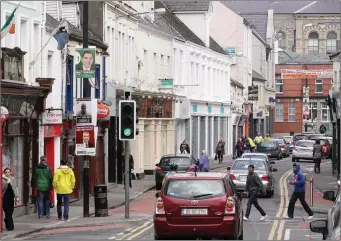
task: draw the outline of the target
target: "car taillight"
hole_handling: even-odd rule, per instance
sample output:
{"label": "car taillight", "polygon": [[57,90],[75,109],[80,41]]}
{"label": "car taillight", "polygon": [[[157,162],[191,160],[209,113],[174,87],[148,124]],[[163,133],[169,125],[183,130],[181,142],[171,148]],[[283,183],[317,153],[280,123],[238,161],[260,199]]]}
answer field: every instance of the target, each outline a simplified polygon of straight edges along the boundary
{"label": "car taillight", "polygon": [[194,172],[195,170],[195,168],[193,167],[189,167],[191,168],[188,168],[187,172]]}
{"label": "car taillight", "polygon": [[160,196],[157,200],[155,212],[156,215],[164,215],[165,213],[165,211],[163,201],[161,197]]}
{"label": "car taillight", "polygon": [[285,148],[285,145],[280,145],[281,148]]}
{"label": "car taillight", "polygon": [[236,178],[234,174],[230,173],[232,174],[229,174],[231,180],[234,180]]}
{"label": "car taillight", "polygon": [[231,197],[230,196],[227,200],[225,210],[225,214],[235,214],[235,202],[233,198]]}
{"label": "car taillight", "polygon": [[157,167],[156,170],[156,172],[161,173],[163,173],[163,170],[159,167]]}
{"label": "car taillight", "polygon": [[261,180],[265,181],[269,181],[269,177],[265,175],[263,175],[261,179]]}

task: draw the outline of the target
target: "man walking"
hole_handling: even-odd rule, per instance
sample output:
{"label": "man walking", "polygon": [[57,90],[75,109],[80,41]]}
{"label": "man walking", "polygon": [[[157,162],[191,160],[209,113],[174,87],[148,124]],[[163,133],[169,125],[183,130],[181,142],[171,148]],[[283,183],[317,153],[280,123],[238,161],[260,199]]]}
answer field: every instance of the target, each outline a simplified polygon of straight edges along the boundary
{"label": "man walking", "polygon": [[[53,181],[53,185],[57,194],[57,207],[58,219],[61,220],[63,215],[64,221],[68,221],[69,217],[69,201],[70,197],[69,197],[72,192],[75,185],[75,178],[73,170],[67,166],[67,161],[63,159],[61,161],[61,165],[57,170],[54,176]],[[62,203],[64,203],[64,211],[62,214]]]}
{"label": "man walking", "polygon": [[246,221],[248,221],[251,210],[252,203],[254,205],[256,209],[260,212],[262,216],[260,220],[264,220],[267,218],[267,214],[264,211],[260,206],[257,200],[258,193],[261,192],[259,191],[264,192],[262,182],[257,173],[254,172],[254,165],[249,165],[248,168],[248,173],[249,171],[247,178],[245,191],[249,193],[249,199],[247,205],[247,209],[245,215],[243,219]]}
{"label": "man walking", "polygon": [[294,180],[289,183],[290,185],[294,185],[294,191],[291,197],[289,204],[287,216],[284,218],[289,219],[293,218],[295,205],[295,204],[298,198],[299,199],[304,209],[308,214],[309,215],[308,219],[312,219],[314,215],[312,211],[308,205],[305,200],[305,178],[303,174],[301,173],[300,169],[300,165],[295,163],[294,165],[293,163]]}
{"label": "man walking", "polygon": [[52,188],[52,182],[53,178],[51,170],[49,166],[47,165],[45,156],[41,156],[40,158],[40,162],[35,172],[32,176],[31,184],[32,188],[36,188],[37,192],[38,210],[38,215],[39,219],[43,219],[44,213],[48,219],[50,216],[50,191]]}

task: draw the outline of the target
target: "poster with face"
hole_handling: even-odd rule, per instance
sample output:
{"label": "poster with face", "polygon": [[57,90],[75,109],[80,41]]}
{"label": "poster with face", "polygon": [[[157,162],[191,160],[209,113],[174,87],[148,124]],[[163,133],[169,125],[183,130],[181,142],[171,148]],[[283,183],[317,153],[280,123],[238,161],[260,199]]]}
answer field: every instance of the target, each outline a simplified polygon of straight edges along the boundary
{"label": "poster with face", "polygon": [[77,98],[75,107],[76,119],[76,124],[77,126],[84,125],[92,125],[96,126],[97,124],[97,100],[95,99],[78,99]]}
{"label": "poster with face", "polygon": [[76,148],[75,153],[77,156],[86,155],[95,156],[96,152],[96,146],[97,132],[98,128],[91,125],[88,126],[76,126]]}
{"label": "poster with face", "polygon": [[310,114],[309,105],[307,104],[303,104],[303,120],[307,121],[310,120]]}
{"label": "poster with face", "polygon": [[96,48],[76,48],[76,59],[75,63],[76,63],[75,67],[76,71],[76,78],[95,78],[95,66]]}

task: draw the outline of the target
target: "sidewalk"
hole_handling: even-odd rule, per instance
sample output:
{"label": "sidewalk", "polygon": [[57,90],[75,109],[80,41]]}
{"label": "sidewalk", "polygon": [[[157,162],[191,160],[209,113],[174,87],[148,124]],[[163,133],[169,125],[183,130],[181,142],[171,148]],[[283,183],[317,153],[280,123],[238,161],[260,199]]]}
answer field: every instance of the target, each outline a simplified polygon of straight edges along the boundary
{"label": "sidewalk", "polygon": [[210,168],[211,170],[218,169],[224,167],[226,167],[232,165],[233,161],[232,156],[228,155],[226,155],[223,157],[223,161],[221,165],[220,163],[219,165],[218,160],[214,160],[214,158],[211,158],[210,161]]}
{"label": "sidewalk", "polygon": [[[51,209],[51,218],[40,220],[37,218],[37,214],[26,215],[14,218],[15,227],[14,231],[10,231],[5,230],[0,235],[0,240],[10,240],[16,237],[20,237],[44,229],[51,229],[66,226],[66,227],[94,225],[102,225],[103,222],[116,222],[112,219],[120,218],[124,221],[124,214],[120,215],[111,216],[103,218],[94,218],[94,197],[90,196],[90,218],[83,218],[83,204],[82,200],[75,202],[70,205],[70,218],[68,222],[60,221],[57,218],[57,212],[56,207]],[[134,180],[132,182],[132,187],[130,190],[130,201],[134,200],[144,193],[156,187],[154,177],[152,174],[151,176],[147,176],[143,179],[138,181]],[[109,190],[107,195],[108,199],[108,207],[110,209],[124,205],[125,197],[125,192],[123,184],[119,184]],[[141,219],[141,217],[130,217],[137,220]]]}

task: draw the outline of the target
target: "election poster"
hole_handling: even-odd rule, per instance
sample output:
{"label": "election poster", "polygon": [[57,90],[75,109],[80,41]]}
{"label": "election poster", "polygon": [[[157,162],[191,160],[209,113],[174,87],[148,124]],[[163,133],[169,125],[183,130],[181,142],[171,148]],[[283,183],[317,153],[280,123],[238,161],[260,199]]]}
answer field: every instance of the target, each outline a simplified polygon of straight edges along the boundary
{"label": "election poster", "polygon": [[96,126],[97,124],[97,100],[95,99],[78,99],[77,98],[75,107],[76,119],[76,124],[77,126],[86,125],[92,125]]}
{"label": "election poster", "polygon": [[95,156],[96,154],[96,146],[97,134],[98,128],[91,125],[87,125],[89,126],[76,126],[76,153],[74,153],[78,156],[87,155],[91,156]]}
{"label": "election poster", "polygon": [[76,78],[95,78],[95,66],[96,48],[76,48],[76,56],[75,66],[76,74]]}

